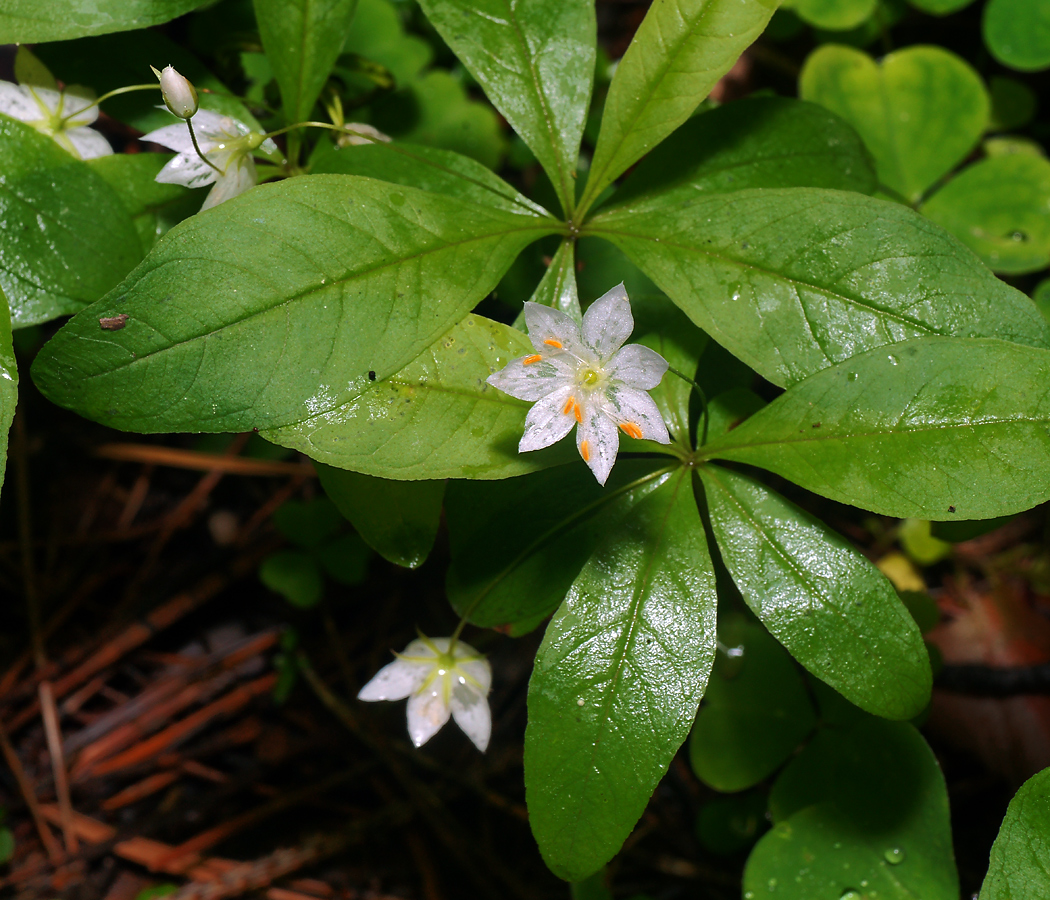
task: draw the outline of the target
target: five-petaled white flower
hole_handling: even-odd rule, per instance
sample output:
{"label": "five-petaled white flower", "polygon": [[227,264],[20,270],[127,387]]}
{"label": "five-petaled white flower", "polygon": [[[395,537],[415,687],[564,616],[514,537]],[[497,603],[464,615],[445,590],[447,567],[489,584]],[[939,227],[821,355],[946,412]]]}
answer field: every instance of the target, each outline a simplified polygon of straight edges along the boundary
{"label": "five-petaled white flower", "polygon": [[548,447],[566,436],[576,424],[578,450],[600,484],[606,484],[619,448],[619,430],[633,438],[670,443],[668,431],[657,406],[646,392],[658,386],[669,365],[657,352],[638,344],[622,346],[633,331],[634,323],[626,290],[621,283],[593,303],[582,318],[582,330],[569,315],[540,304],[525,302],[524,316],[535,353],[516,359],[487,379],[490,384],[518,399],[536,402],[527,415],[519,449],[520,453]]}
{"label": "five-petaled white flower", "polygon": [[491,668],[485,658],[470,646],[457,639],[450,649],[451,638],[428,638],[421,635],[419,639],[412,641],[397,659],[380,670],[359,692],[358,699],[368,701],[409,699],[407,706],[408,731],[415,747],[421,746],[440,730],[451,716],[480,751],[484,752],[488,745],[491,731],[491,717],[487,699],[491,683]]}
{"label": "five-petaled white flower", "polygon": [[157,143],[176,151],[178,155],[166,164],[156,177],[156,182],[181,184],[193,188],[215,183],[201,209],[207,209],[248,190],[257,183],[257,174],[252,154],[257,150],[266,155],[279,153],[272,140],[252,131],[240,121],[208,110],[199,110],[192,119],[200,149],[212,166],[198,156],[186,125],[183,121],[157,129],[143,136],[141,141]]}
{"label": "five-petaled white flower", "polygon": [[75,85],[60,89],[48,70],[21,46],[18,54],[29,56],[29,71],[36,76],[35,83],[16,84],[0,80],[0,113],[22,121],[52,139],[77,158],[90,159],[112,154],[113,150],[104,136],[88,126],[96,120],[99,113],[95,93],[86,87]]}

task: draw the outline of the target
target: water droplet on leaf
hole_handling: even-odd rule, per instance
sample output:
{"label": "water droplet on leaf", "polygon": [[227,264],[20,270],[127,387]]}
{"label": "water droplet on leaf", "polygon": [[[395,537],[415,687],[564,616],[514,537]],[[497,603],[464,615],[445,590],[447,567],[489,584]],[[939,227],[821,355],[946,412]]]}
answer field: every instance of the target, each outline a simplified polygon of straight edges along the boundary
{"label": "water droplet on leaf", "polygon": [[884,854],[886,861],[892,865],[897,865],[903,861],[905,854],[901,848],[897,847],[892,847],[894,848],[887,849]]}

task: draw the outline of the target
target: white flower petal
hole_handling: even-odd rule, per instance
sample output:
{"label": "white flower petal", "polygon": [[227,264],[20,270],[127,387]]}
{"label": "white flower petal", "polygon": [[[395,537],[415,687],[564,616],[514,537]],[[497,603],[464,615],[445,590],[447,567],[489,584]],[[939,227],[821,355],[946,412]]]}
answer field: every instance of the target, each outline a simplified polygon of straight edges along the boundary
{"label": "white flower petal", "polygon": [[541,353],[549,353],[560,348],[544,342],[553,341],[569,351],[577,349],[580,343],[580,331],[576,322],[568,315],[560,311],[528,300],[524,305],[524,315],[529,337],[537,351]]}
{"label": "white flower petal", "polygon": [[160,170],[155,179],[158,183],[170,183],[179,184],[193,188],[201,187],[214,182],[219,175],[194,153],[189,154],[181,153],[173,158]]}
{"label": "white flower petal", "polygon": [[583,422],[577,430],[577,445],[581,456],[591,469],[600,485],[604,485],[616,460],[619,444],[619,434],[616,424],[606,416],[600,404],[588,404],[583,415]]}
{"label": "white flower petal", "polygon": [[37,121],[43,117],[39,107],[25,89],[10,82],[0,81],[0,113],[25,122]]}
{"label": "white flower petal", "polygon": [[215,186],[209,193],[202,206],[202,211],[217,205],[252,188],[257,180],[254,162],[250,157],[244,157],[228,167],[223,175],[217,178]]}
{"label": "white flower petal", "polygon": [[450,708],[445,699],[442,679],[436,678],[428,688],[421,693],[413,695],[408,701],[407,710],[408,731],[413,744],[418,748],[425,743],[444,726],[450,716]]}
{"label": "white flower petal", "polygon": [[[457,642],[456,660],[456,667],[466,678],[468,684],[472,684],[486,696],[491,686],[491,667],[487,660],[470,647],[462,642]],[[478,658],[462,660],[462,656]]]}
{"label": "white flower petal", "polygon": [[[184,121],[164,126],[142,136],[140,141],[159,144],[179,153],[195,153],[188,129]],[[207,153],[207,148],[202,146],[202,151]]]}
{"label": "white flower petal", "polygon": [[582,322],[582,334],[584,343],[592,349],[601,360],[608,360],[623,344],[630,336],[634,328],[634,322],[627,293],[622,282],[593,303],[584,314]]}
{"label": "white flower petal", "polygon": [[605,373],[612,379],[633,388],[644,390],[650,390],[658,386],[669,367],[667,361],[659,354],[649,348],[639,344],[630,344],[619,350],[605,367]]}
{"label": "white flower petal", "polygon": [[63,128],[68,129],[89,125],[98,118],[99,112],[95,93],[89,88],[79,85],[73,85],[66,88],[62,95],[61,104],[61,115],[65,122]]}
{"label": "white flower petal", "polygon": [[577,423],[573,406],[566,411],[566,406],[575,389],[572,385],[565,385],[552,392],[535,403],[526,416],[524,433],[519,443],[519,452],[527,452],[542,449],[551,445],[565,437]]}
{"label": "white flower petal", "polygon": [[404,699],[419,689],[426,679],[432,669],[431,665],[399,658],[381,669],[358,693],[358,699],[366,701],[397,700]]}
{"label": "white flower petal", "polygon": [[192,118],[192,123],[199,140],[202,135],[206,137],[235,138],[249,134],[250,130],[245,124],[231,117],[206,109],[200,109]]}
{"label": "white flower petal", "polygon": [[[625,426],[622,430],[632,437],[638,437],[664,444],[670,443],[670,438],[664,421],[656,404],[646,392],[615,383],[606,389],[603,407],[603,413],[618,426]],[[640,436],[635,430],[640,431]]]}
{"label": "white flower petal", "polygon": [[78,127],[65,131],[65,135],[76,150],[81,159],[87,160],[113,154],[113,149],[104,136],[90,127]]}
{"label": "white flower petal", "polygon": [[507,394],[517,399],[533,402],[564,386],[573,383],[575,371],[569,364],[555,356],[526,364],[524,360],[532,357],[525,357],[514,360],[503,369],[488,376],[487,382]]}
{"label": "white flower petal", "polygon": [[57,90],[35,85],[23,85],[29,96],[37,105],[41,114],[39,118],[48,118],[60,110],[62,103],[62,93]]}
{"label": "white flower petal", "polygon": [[474,690],[469,690],[460,685],[454,686],[450,703],[452,716],[457,724],[481,752],[486,751],[491,735],[491,712],[486,696]]}

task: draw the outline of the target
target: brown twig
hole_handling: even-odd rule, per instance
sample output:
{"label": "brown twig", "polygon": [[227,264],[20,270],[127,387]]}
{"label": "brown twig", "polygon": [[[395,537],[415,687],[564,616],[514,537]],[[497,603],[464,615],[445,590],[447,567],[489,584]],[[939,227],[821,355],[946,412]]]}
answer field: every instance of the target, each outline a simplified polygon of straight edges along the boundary
{"label": "brown twig", "polygon": [[50,682],[46,680],[39,684],[38,693],[57,799],[61,815],[61,822],[66,852],[74,856],[79,851],[76,835],[72,828],[72,806],[65,757],[63,751],[59,718]]}
{"label": "brown twig", "polygon": [[152,445],[124,443],[112,443],[99,446],[95,451],[96,456],[117,461],[134,462],[201,471],[219,471],[225,474],[260,476],[288,476],[315,477],[315,468],[308,462],[291,462],[276,460],[268,460],[206,453]]}
{"label": "brown twig", "polygon": [[52,867],[60,865],[64,858],[61,848],[44,820],[32,785],[16,753],[2,724],[0,724],[0,749],[19,786]]}

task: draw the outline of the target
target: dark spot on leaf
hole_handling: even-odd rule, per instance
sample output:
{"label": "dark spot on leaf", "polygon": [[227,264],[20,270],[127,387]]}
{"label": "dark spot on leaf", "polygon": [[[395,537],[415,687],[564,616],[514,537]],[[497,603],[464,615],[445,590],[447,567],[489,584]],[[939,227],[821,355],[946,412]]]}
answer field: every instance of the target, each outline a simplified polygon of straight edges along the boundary
{"label": "dark spot on leaf", "polygon": [[955,513],[956,509],[954,505],[950,505],[947,510],[951,513]]}
{"label": "dark spot on leaf", "polygon": [[814,423],[813,423],[811,427],[815,429],[821,427],[822,423],[818,422]]}
{"label": "dark spot on leaf", "polygon": [[107,317],[102,317],[99,319],[100,329],[108,331],[117,331],[124,328],[129,317],[128,314],[121,313],[115,316]]}
{"label": "dark spot on leaf", "polygon": [[369,371],[368,372],[368,377],[370,381],[375,381],[377,376],[376,375],[375,371],[371,370]]}

